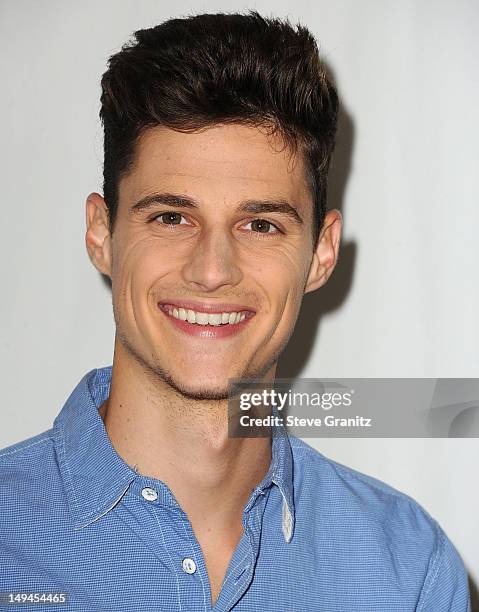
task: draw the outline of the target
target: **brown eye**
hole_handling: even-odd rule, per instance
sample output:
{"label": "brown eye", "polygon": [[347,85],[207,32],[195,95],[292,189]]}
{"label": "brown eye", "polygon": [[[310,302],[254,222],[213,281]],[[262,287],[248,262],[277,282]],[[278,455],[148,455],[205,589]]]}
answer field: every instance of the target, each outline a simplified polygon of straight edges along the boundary
{"label": "brown eye", "polygon": [[161,221],[164,224],[180,224],[181,222],[182,215],[180,213],[174,212],[167,212],[159,215],[156,219]]}
{"label": "brown eye", "polygon": [[[268,221],[263,219],[256,219],[251,222],[251,227],[253,231],[261,233],[276,233],[278,230],[275,225]],[[273,232],[269,231],[273,228],[274,230]]]}

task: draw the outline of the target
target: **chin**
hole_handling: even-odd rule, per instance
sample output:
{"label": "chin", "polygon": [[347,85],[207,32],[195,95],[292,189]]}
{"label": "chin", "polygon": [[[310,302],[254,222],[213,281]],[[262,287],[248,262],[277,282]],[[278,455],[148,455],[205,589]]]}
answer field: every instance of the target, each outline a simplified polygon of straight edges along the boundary
{"label": "chin", "polygon": [[225,400],[229,398],[231,390],[231,386],[223,378],[216,383],[211,380],[203,382],[203,381],[195,383],[190,380],[186,381],[178,380],[171,376],[167,376],[163,378],[170,386],[183,396],[190,399],[201,400]]}
{"label": "chin", "polygon": [[196,400],[228,400],[235,392],[235,383],[230,381],[247,380],[255,380],[262,377],[276,361],[276,355],[266,364],[261,367],[236,367],[225,368],[224,360],[219,369],[217,363],[209,367],[207,363],[202,363],[199,369],[197,361],[189,367],[187,361],[181,368],[174,364],[172,368],[165,367],[160,355],[156,355],[151,351],[149,360],[129,342],[125,336],[118,334],[121,344],[129,355],[149,374],[160,379],[185,398]]}
{"label": "chin", "polygon": [[253,370],[239,371],[237,370],[230,372],[226,377],[224,371],[216,375],[203,372],[197,377],[191,375],[186,379],[184,375],[176,377],[172,372],[161,371],[156,373],[160,374],[161,378],[180,394],[187,398],[201,400],[225,400],[234,396],[237,390],[235,383],[238,381],[246,382],[260,380],[270,368],[272,364],[268,364],[267,366]]}

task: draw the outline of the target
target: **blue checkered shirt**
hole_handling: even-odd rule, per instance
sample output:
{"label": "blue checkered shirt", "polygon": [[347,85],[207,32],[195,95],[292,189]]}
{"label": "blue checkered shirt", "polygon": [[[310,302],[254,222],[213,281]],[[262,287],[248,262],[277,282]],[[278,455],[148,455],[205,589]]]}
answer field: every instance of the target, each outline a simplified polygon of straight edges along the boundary
{"label": "blue checkered shirt", "polygon": [[50,430],[0,451],[0,573],[1,611],[14,609],[6,600],[7,593],[67,593],[67,603],[27,603],[18,609],[62,611],[161,612],[191,611],[306,612],[465,612],[470,610],[467,576],[460,556],[437,522],[415,501],[382,482],[328,459],[302,440],[286,435],[273,435],[271,467],[264,479],[254,490],[243,510],[243,534],[229,565],[216,604],[212,609],[209,583],[204,559],[190,522],[169,488],[160,480],[141,475],[124,462],[111,445],[98,409],[109,393],[112,372],[111,367],[90,371],[73,391]]}

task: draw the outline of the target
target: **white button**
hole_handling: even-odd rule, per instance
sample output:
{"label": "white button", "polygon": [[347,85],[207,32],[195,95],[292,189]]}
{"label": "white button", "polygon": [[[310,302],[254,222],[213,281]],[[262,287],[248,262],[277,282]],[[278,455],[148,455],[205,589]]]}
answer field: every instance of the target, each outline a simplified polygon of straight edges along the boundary
{"label": "white button", "polygon": [[196,569],[196,563],[190,558],[187,558],[183,559],[182,564],[183,571],[189,574],[191,574],[195,573]]}
{"label": "white button", "polygon": [[158,497],[156,490],[152,488],[147,487],[142,489],[141,493],[144,499],[150,501],[155,501]]}

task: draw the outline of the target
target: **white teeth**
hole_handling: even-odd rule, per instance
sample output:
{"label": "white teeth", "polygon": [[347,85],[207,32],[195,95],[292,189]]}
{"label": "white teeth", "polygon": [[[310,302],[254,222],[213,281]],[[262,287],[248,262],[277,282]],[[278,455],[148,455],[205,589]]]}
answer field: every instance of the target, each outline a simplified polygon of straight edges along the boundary
{"label": "white teeth", "polygon": [[214,325],[216,326],[221,324],[222,317],[222,313],[212,313],[214,314],[209,314],[207,317],[210,325]]}
{"label": "white teeth", "polygon": [[223,324],[236,324],[242,321],[246,318],[246,312],[240,312],[207,313],[193,311],[193,310],[184,308],[170,307],[171,308],[167,311],[169,315],[181,320],[196,324],[205,326],[206,325],[218,326]]}
{"label": "white teeth", "polygon": [[200,312],[196,312],[195,315],[196,319],[196,323],[202,325],[207,325],[208,323],[208,314]]}

